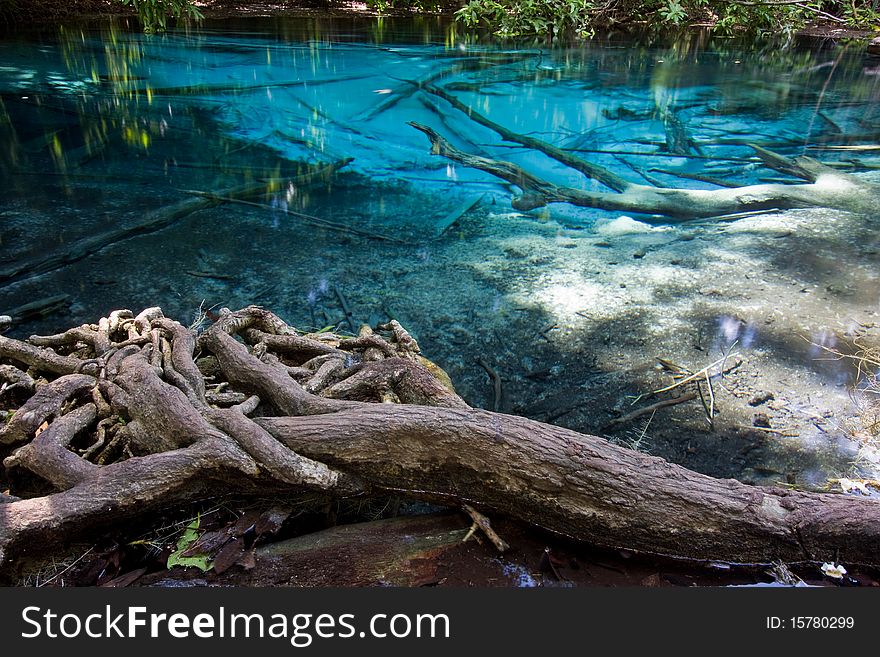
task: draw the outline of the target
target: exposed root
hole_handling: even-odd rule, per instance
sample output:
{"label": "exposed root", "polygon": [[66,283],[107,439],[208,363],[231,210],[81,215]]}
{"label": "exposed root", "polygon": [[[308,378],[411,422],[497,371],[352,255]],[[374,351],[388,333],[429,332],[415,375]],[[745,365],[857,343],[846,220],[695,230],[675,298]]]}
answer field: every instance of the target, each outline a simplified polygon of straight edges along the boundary
{"label": "exposed root", "polygon": [[[225,311],[201,336],[152,308],[137,314],[118,310],[97,323],[29,341],[0,338],[4,384],[29,395],[0,432],[5,468],[36,476],[56,492],[26,500],[4,495],[0,509],[0,565],[9,566],[25,557],[142,513],[223,494],[246,495],[268,491],[291,498],[317,493],[339,497],[383,493],[454,505],[473,504],[597,544],[695,558],[750,562],[800,558],[831,559],[839,555],[851,563],[879,563],[880,507],[876,500],[839,495],[816,495],[747,486],[731,480],[716,480],[592,437],[522,418],[473,409],[456,394],[443,370],[423,357],[415,340],[396,321],[347,339],[334,334],[302,336],[271,312],[252,306],[236,312]],[[470,506],[469,513],[500,550],[503,546]],[[708,367],[679,383],[711,380]]]}

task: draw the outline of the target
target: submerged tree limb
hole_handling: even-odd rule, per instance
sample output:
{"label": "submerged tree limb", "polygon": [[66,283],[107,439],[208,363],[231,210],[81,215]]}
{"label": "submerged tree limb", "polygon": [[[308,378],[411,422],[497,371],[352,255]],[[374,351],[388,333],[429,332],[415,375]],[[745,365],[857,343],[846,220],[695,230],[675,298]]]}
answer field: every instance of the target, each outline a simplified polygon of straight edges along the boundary
{"label": "submerged tree limb", "polygon": [[22,260],[0,269],[0,283],[18,282],[57,270],[86,258],[110,246],[131,238],[149,234],[163,229],[195,212],[222,204],[228,200],[239,200],[251,198],[274,188],[280,183],[290,183],[307,185],[325,179],[351,162],[351,157],[330,164],[308,167],[305,172],[291,178],[265,180],[222,190],[214,194],[188,198],[145,214],[143,218],[135,224],[116,228],[84,238],[65,247],[63,251],[39,255],[28,260]]}
{"label": "submerged tree limb", "polygon": [[758,147],[753,147],[766,165],[776,170],[812,180],[809,184],[763,184],[708,190],[701,190],[654,187],[630,183],[618,193],[594,192],[554,184],[530,173],[514,163],[477,156],[461,151],[430,127],[410,121],[411,126],[424,133],[430,140],[433,154],[440,155],[465,166],[483,171],[517,186],[523,193],[512,200],[513,207],[520,210],[532,210],[553,203],[567,203],[575,206],[668,217],[679,220],[714,217],[755,210],[824,207],[864,213],[873,212],[880,198],[880,186],[866,182],[855,176],[837,171],[806,157],[791,161]]}
{"label": "submerged tree limb", "polygon": [[494,131],[503,139],[537,151],[611,188],[616,193],[588,191],[554,184],[537,176],[510,162],[482,157],[460,150],[430,127],[414,122],[408,123],[429,137],[433,153],[468,167],[478,169],[517,186],[524,192],[513,200],[514,209],[531,210],[553,203],[567,203],[575,206],[661,216],[679,220],[714,217],[755,210],[826,207],[861,213],[873,212],[880,198],[880,187],[806,157],[790,159],[753,144],[749,144],[764,165],[774,170],[804,180],[806,184],[763,184],[708,190],[679,189],[635,184],[619,176],[608,169],[534,137],[518,134],[484,116],[448,92],[431,85],[424,85],[421,90],[441,98],[476,123]]}
{"label": "submerged tree limb", "polygon": [[582,173],[589,178],[594,179],[615,191],[622,192],[628,189],[632,183],[605,168],[589,162],[569,151],[554,146],[536,138],[516,133],[493,121],[472,109],[457,98],[440,88],[430,84],[419,87],[423,90],[441,98],[460,111],[466,114],[471,120],[492,130],[499,134],[504,140],[520,144],[524,146],[541,152],[559,162]]}
{"label": "submerged tree limb", "polygon": [[[7,468],[39,476],[56,490],[50,495],[0,504],[0,573],[10,579],[25,560],[58,544],[116,527],[127,519],[161,508],[225,494],[325,495],[338,497],[383,494],[505,514],[591,544],[701,560],[749,562],[832,560],[880,566],[880,501],[851,495],[813,494],[715,479],[591,436],[516,416],[470,408],[450,387],[445,373],[420,355],[417,343],[396,321],[350,340],[337,335],[299,336],[274,314],[255,306],[236,312],[222,311],[216,323],[198,338],[154,308],[137,315],[123,311],[101,321],[111,346],[92,373],[69,373],[49,357],[34,361],[31,344],[7,339],[0,341],[0,359],[29,365],[48,378],[13,415],[0,440]],[[219,362],[220,373],[213,381],[244,402],[235,408],[216,408],[209,403],[195,349]],[[78,351],[90,363],[88,345]],[[235,338],[243,334],[250,347]]]}

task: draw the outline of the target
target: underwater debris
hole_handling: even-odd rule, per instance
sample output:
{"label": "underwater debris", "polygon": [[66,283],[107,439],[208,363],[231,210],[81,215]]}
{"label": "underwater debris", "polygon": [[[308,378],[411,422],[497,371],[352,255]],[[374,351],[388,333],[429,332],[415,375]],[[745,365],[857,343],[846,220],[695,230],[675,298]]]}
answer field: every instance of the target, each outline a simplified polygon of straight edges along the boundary
{"label": "underwater debris", "polygon": [[841,564],[837,564],[830,562],[822,563],[821,570],[825,576],[833,579],[842,580],[847,573],[847,569]]}

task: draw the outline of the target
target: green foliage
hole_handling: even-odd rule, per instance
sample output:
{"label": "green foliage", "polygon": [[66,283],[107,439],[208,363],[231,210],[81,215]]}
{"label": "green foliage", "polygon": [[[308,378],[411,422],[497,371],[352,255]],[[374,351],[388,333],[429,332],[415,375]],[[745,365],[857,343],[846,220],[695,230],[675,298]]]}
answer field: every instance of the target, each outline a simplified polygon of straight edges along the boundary
{"label": "green foliage", "polygon": [[124,5],[134,7],[144,27],[144,31],[148,33],[161,32],[165,31],[168,17],[201,19],[202,15],[190,0],[119,0]]}
{"label": "green foliage", "polygon": [[844,5],[842,15],[846,20],[850,27],[860,27],[864,28],[871,27],[876,31],[880,31],[880,0],[861,1],[851,0],[846,3],[841,3]]}
{"label": "green foliage", "polygon": [[819,20],[839,25],[844,22],[850,27],[876,29],[880,21],[880,0],[856,1],[811,0],[795,3],[772,0],[750,0],[746,3],[728,0],[596,0],[468,0],[467,4],[456,12],[456,17],[468,27],[488,27],[500,35],[558,35],[565,32],[590,35],[594,28],[620,23],[644,23],[653,27],[679,26],[695,23],[711,25],[720,32],[748,31],[753,32],[783,32],[801,28],[809,21]]}
{"label": "green foliage", "polygon": [[195,567],[205,572],[211,568],[210,557],[206,555],[183,556],[183,552],[189,549],[199,538],[199,534],[200,518],[196,517],[186,528],[176,544],[176,550],[168,558],[166,565],[169,569],[174,566]]}
{"label": "green foliage", "polygon": [[394,10],[409,10],[421,12],[432,12],[440,10],[442,0],[365,0],[366,5],[381,14]]}
{"label": "green foliage", "polygon": [[658,12],[663,19],[667,22],[676,25],[680,24],[688,18],[688,13],[682,6],[678,0],[666,0],[665,5],[660,8]]}
{"label": "green foliage", "polygon": [[467,4],[456,12],[456,18],[469,27],[488,25],[499,35],[510,36],[527,34],[554,35],[569,31],[581,35],[592,34],[592,26],[597,13],[596,4],[591,0],[470,0]]}

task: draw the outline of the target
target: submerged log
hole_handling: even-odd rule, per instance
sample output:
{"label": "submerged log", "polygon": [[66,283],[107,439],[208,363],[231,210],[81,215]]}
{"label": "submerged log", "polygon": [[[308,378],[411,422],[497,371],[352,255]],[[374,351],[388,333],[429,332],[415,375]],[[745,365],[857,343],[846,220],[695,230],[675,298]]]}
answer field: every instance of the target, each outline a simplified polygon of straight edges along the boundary
{"label": "submerged log", "polygon": [[555,203],[566,203],[574,206],[659,216],[678,221],[723,216],[756,210],[825,207],[866,214],[874,212],[880,199],[880,186],[853,175],[842,172],[808,157],[787,158],[756,145],[751,146],[763,164],[772,170],[801,179],[801,183],[759,184],[708,190],[668,188],[632,183],[606,168],[532,136],[518,134],[484,116],[446,91],[427,85],[421,90],[441,98],[476,123],[494,131],[504,140],[535,150],[609,188],[611,192],[593,191],[558,185],[537,176],[511,162],[489,158],[462,151],[430,127],[412,121],[407,124],[427,135],[431,145],[431,152],[468,167],[483,171],[519,187],[523,193],[512,200],[514,209],[527,211]]}
{"label": "submerged log", "polygon": [[[809,493],[711,478],[598,438],[520,417],[471,408],[449,388],[445,373],[423,357],[415,340],[396,322],[354,340],[326,334],[285,342],[295,331],[267,310],[252,307],[236,312],[223,311],[215,324],[199,337],[153,308],[137,317],[120,313],[108,334],[111,344],[102,357],[80,362],[93,368],[76,367],[77,358],[7,338],[0,341],[0,358],[30,365],[48,374],[67,374],[42,387],[13,416],[2,440],[14,450],[4,464],[45,477],[57,493],[0,505],[0,558],[6,574],[13,573],[23,558],[155,509],[223,494],[325,495],[339,498],[385,494],[510,516],[591,544],[691,559],[749,563],[830,561],[880,566],[880,501],[851,495]],[[195,347],[214,356],[230,391],[251,395],[246,403],[226,409],[211,408],[193,358]],[[116,461],[100,465],[78,461],[97,440],[94,424],[108,417],[116,418],[116,438],[126,446],[116,452]],[[317,357],[313,348],[297,349],[296,344],[325,343],[330,351]],[[251,349],[234,338],[240,332],[255,345]],[[337,362],[331,378],[322,363]]]}

